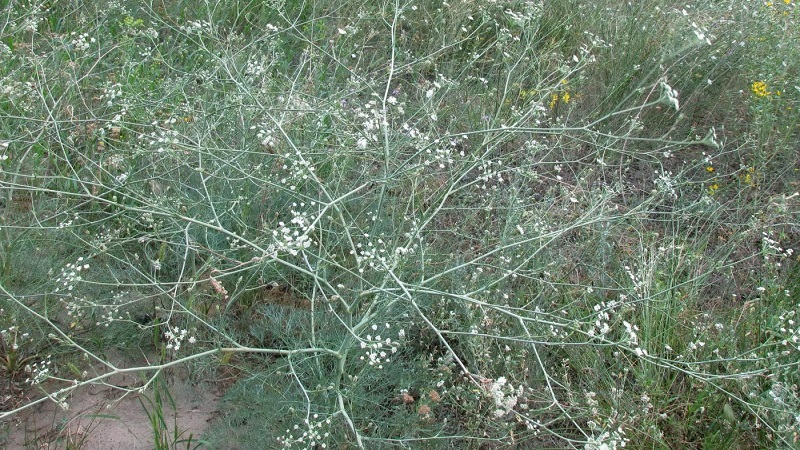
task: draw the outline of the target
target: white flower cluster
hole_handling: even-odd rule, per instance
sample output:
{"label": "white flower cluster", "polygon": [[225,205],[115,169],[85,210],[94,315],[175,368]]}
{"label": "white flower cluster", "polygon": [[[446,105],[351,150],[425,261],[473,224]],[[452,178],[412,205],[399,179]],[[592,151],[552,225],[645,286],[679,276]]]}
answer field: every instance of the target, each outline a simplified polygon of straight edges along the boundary
{"label": "white flower cluster", "polygon": [[616,430],[610,431],[604,431],[598,435],[590,437],[583,448],[586,450],[615,450],[626,447],[628,439],[625,437],[623,429],[620,427]]}
{"label": "white flower cluster", "polygon": [[74,223],[75,221],[79,220],[79,218],[78,213],[74,214],[72,218],[59,223],[57,228],[66,228],[71,227]]}
{"label": "white flower cluster", "polygon": [[[152,213],[150,212],[144,212],[141,216],[139,223],[146,229],[153,229],[156,223]],[[140,236],[139,242],[144,242]]]}
{"label": "white flower cluster", "polygon": [[493,166],[499,163],[488,160],[483,160],[478,168],[479,173],[478,180],[481,183],[480,188],[484,190],[488,187],[496,187],[496,185],[491,185],[492,180],[498,184],[500,184],[505,181],[500,171],[493,168]]}
{"label": "white flower cluster", "polygon": [[91,244],[92,248],[102,253],[106,252],[111,244],[119,241],[122,230],[118,228],[109,228],[111,229],[104,228],[95,236],[91,239]]}
{"label": "white flower cluster", "polygon": [[[229,236],[226,236],[226,240],[231,250],[237,250],[249,248],[249,246],[243,242],[242,242],[241,238],[237,238],[233,238]],[[237,204],[244,200],[240,197],[236,200]],[[241,237],[245,237],[246,231],[247,230],[243,230]]]}
{"label": "white flower cluster", "polygon": [[651,398],[645,393],[643,393],[640,399],[642,406],[642,410],[644,414],[648,414],[653,407],[651,400]]}
{"label": "white flower cluster", "polygon": [[330,433],[326,431],[322,431],[323,427],[329,427],[332,419],[328,418],[321,420],[319,414],[313,414],[311,421],[307,419],[304,420],[305,428],[301,435],[295,437],[293,433],[298,433],[301,427],[295,424],[291,430],[285,430],[286,435],[277,439],[281,447],[289,449],[296,445],[302,448],[308,449],[318,447],[323,449],[327,447],[327,443],[322,441],[329,437]]}
{"label": "white flower cluster", "polygon": [[373,99],[368,102],[361,108],[356,109],[355,114],[356,120],[360,121],[361,131],[363,134],[363,144],[359,140],[359,149],[362,145],[365,149],[367,142],[378,142],[378,132],[383,122],[383,115],[381,110],[378,106],[378,101]]}
{"label": "white flower cluster", "polygon": [[31,94],[35,92],[35,84],[29,81],[25,82],[20,82],[9,77],[0,78],[0,95],[10,98],[9,100],[14,101],[16,106],[22,108],[28,108],[31,104]]}
{"label": "white flower cluster", "polygon": [[73,32],[69,35],[72,37],[71,43],[74,48],[79,51],[84,52],[89,49],[90,45],[96,42],[96,39],[93,37],[89,37],[88,33],[77,34],[77,32]]}
{"label": "white flower cluster", "polygon": [[[462,142],[467,140],[467,136],[460,136],[462,137],[453,138],[444,144],[438,138],[434,142],[436,145],[435,149],[427,148],[426,151],[427,159],[423,164],[430,166],[434,165],[441,169],[453,164],[454,161],[453,156],[454,151],[460,148]],[[464,150],[459,150],[459,156],[464,157],[465,155]]]}
{"label": "white flower cluster", "polygon": [[[315,218],[306,212],[298,211],[293,208],[302,208],[307,205],[303,202],[299,204],[293,202],[291,213],[293,217],[288,225],[282,221],[278,223],[278,229],[273,230],[272,234],[275,239],[274,246],[276,250],[287,252],[294,256],[298,254],[301,250],[308,248],[313,242],[309,235],[315,230],[314,222]],[[312,207],[315,203],[316,202],[312,202]]]}
{"label": "white flower cluster", "polygon": [[356,249],[350,251],[350,254],[354,255],[359,268],[359,272],[363,273],[366,266],[378,271],[383,271],[394,265],[397,259],[405,255],[414,253],[416,245],[409,247],[397,247],[392,251],[387,250],[385,241],[380,237],[374,242],[370,239],[370,235],[365,233],[363,237],[367,239],[366,244],[356,243]]}
{"label": "white flower cluster", "polygon": [[197,21],[188,21],[187,25],[178,27],[183,31],[189,34],[212,34],[213,30],[213,26],[210,22],[203,20]]}
{"label": "white flower cluster", "polygon": [[265,123],[259,123],[261,124],[251,126],[252,131],[253,130],[257,129],[257,137],[262,146],[268,149],[275,147],[276,142],[273,130]]}
{"label": "white flower cluster", "polygon": [[152,125],[159,127],[158,129],[149,133],[148,145],[154,147],[157,153],[162,153],[169,149],[173,148],[180,143],[178,132],[170,129],[160,128],[158,122],[153,122]]}
{"label": "white flower cluster", "polygon": [[588,332],[589,336],[605,336],[611,329],[609,323],[611,319],[611,314],[613,314],[617,308],[621,306],[621,303],[615,300],[612,300],[607,303],[605,302],[601,302],[593,307],[596,317],[592,327]]}
{"label": "white flower cluster", "polygon": [[112,301],[108,304],[99,305],[101,311],[99,319],[95,324],[99,326],[101,325],[108,327],[114,320],[124,320],[119,310],[124,299],[128,295],[128,291],[120,291],[113,294]]}
{"label": "white flower cluster", "polygon": [[774,419],[773,423],[777,423],[776,431],[780,435],[790,437],[786,442],[793,440],[797,443],[797,437],[800,436],[800,392],[796,383],[789,384],[781,381],[774,381],[768,391],[763,393],[756,392],[752,392],[748,395],[753,399],[760,398],[766,401],[766,406],[770,409],[770,414]]}
{"label": "white flower cluster", "polygon": [[676,179],[671,171],[663,171],[663,169],[660,173],[656,171],[656,179],[655,181],[656,189],[653,193],[658,193],[669,194],[673,199],[677,199],[677,195],[676,188],[678,185],[678,180]]}
{"label": "white flower cluster", "polygon": [[83,297],[73,297],[68,300],[64,300],[65,308],[68,317],[72,319],[69,325],[71,329],[72,328],[76,328],[78,322],[77,319],[81,319],[86,315],[85,310],[86,312],[85,304],[89,302]]}
{"label": "white flower cluster", "polygon": [[266,77],[269,73],[273,64],[272,60],[267,55],[261,54],[256,54],[249,57],[244,70],[244,74],[246,79],[254,83],[258,83],[262,79]]}
{"label": "white flower cluster", "polygon": [[[373,336],[369,333],[365,339],[361,340],[360,347],[365,351],[364,355],[360,356],[360,360],[367,361],[370,366],[375,366],[379,369],[383,369],[383,364],[391,362],[390,355],[395,354],[398,350],[399,344],[388,337],[384,338],[379,335]],[[370,327],[374,332],[379,329],[378,325],[374,324]],[[404,329],[397,332],[401,339],[405,334]],[[388,330],[391,326],[386,322],[385,327]]]}
{"label": "white flower cluster", "polygon": [[482,385],[493,400],[496,408],[493,414],[496,418],[500,418],[506,415],[514,409],[518,403],[519,399],[523,396],[524,388],[522,385],[515,389],[512,384],[508,383],[507,379],[501,376],[495,380],[484,380]]}
{"label": "white flower cluster", "polygon": [[[31,32],[36,32],[38,29],[38,23],[47,21],[44,15],[48,9],[45,2],[29,2],[26,6],[23,2],[19,2],[20,6],[25,6],[30,8],[22,18],[22,22],[20,25],[23,30]],[[10,25],[15,25],[12,21]]]}
{"label": "white flower cluster", "polygon": [[[793,347],[798,351],[800,351],[800,323],[795,319],[797,310],[793,309],[779,316],[779,330],[783,337],[780,344],[786,347]],[[798,304],[796,308],[800,309],[800,304]]]}
{"label": "white flower cluster", "polygon": [[646,271],[642,269],[636,272],[629,265],[625,265],[624,268],[625,271],[632,283],[633,293],[637,296],[641,298],[646,296],[647,284],[645,280],[647,273],[641,273]]}
{"label": "white flower cluster", "polygon": [[304,158],[300,152],[296,152],[296,158],[292,158],[290,154],[285,155],[285,157],[289,162],[289,164],[284,164],[281,169],[289,171],[289,176],[285,177],[280,180],[281,184],[287,185],[291,191],[296,191],[298,183],[314,177],[315,168],[311,163],[311,162]]}
{"label": "white flower cluster", "polygon": [[193,336],[188,336],[188,330],[175,327],[168,326],[168,330],[164,334],[164,336],[167,340],[167,350],[172,350],[176,353],[178,352],[181,346],[184,341],[188,341],[190,344],[194,344],[196,342],[196,338]]}
{"label": "white flower cluster", "polygon": [[[785,257],[791,257],[795,251],[790,248],[783,248],[778,241],[771,238],[769,233],[765,232],[762,232],[762,250],[764,259],[769,260],[772,256]],[[775,264],[780,268],[780,263]]]}
{"label": "white flower cluster", "polygon": [[121,185],[125,183],[129,177],[129,174],[126,172],[118,175],[114,178],[117,183]]}
{"label": "white flower cluster", "polygon": [[637,325],[633,325],[626,321],[623,321],[623,324],[626,330],[627,337],[627,341],[628,345],[634,347],[634,351],[636,355],[641,357],[649,355],[646,349],[642,349],[639,345],[637,333],[639,331],[639,327]]}
{"label": "white flower cluster", "polygon": [[774,404],[780,407],[785,407],[792,403],[793,397],[796,397],[796,386],[788,386],[784,383],[780,381],[774,381],[767,394]]}
{"label": "white flower cluster", "polygon": [[76,262],[68,265],[61,269],[61,275],[55,280],[58,285],[55,290],[57,292],[65,287],[69,291],[73,290],[76,284],[82,280],[81,271],[85,272],[90,267],[88,263],[84,263],[84,257],[79,257]]}
{"label": "white flower cluster", "polygon": [[509,16],[512,22],[517,26],[521,28],[526,28],[530,22],[534,19],[540,14],[539,10],[528,11],[516,13],[510,9],[505,9],[505,14]]}
{"label": "white flower cluster", "polygon": [[110,83],[103,88],[103,94],[101,94],[100,99],[106,101],[106,106],[113,106],[115,99],[122,96],[123,92],[122,89],[122,85],[119,83]]}
{"label": "white flower cluster", "polygon": [[50,367],[52,364],[51,355],[47,355],[46,359],[42,361],[32,363],[25,366],[25,372],[31,375],[26,379],[26,383],[30,383],[32,385],[36,385],[41,383],[47,379],[50,373]]}
{"label": "white flower cluster", "polygon": [[584,392],[584,398],[587,405],[590,409],[590,413],[593,418],[599,414],[599,408],[598,410],[599,403],[596,399],[597,393],[592,391]]}

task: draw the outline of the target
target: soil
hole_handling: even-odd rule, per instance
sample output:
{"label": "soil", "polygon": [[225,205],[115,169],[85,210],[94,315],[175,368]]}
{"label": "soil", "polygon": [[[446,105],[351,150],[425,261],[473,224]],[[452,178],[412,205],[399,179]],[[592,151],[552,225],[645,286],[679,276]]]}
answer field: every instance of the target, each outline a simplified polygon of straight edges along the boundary
{"label": "soil", "polygon": [[[79,387],[66,399],[69,406],[66,412],[53,401],[46,401],[23,411],[5,423],[0,422],[0,449],[49,449],[124,450],[153,449],[155,445],[154,431],[143,404],[152,410],[152,404],[145,398],[154,399],[153,389],[147,389],[142,395],[133,390],[121,390],[116,386],[139,386],[141,379],[132,375],[120,375],[106,380],[106,384]],[[218,407],[222,394],[213,384],[203,382],[189,383],[187,374],[178,371],[165,378],[176,407],[173,411],[168,398],[162,398],[164,420],[168,429],[166,433],[169,443],[173,442],[176,423],[180,442],[175,448],[186,448],[191,436],[191,444],[187,448],[193,448],[218,413]],[[41,394],[31,390],[23,394],[30,399],[39,398]]]}

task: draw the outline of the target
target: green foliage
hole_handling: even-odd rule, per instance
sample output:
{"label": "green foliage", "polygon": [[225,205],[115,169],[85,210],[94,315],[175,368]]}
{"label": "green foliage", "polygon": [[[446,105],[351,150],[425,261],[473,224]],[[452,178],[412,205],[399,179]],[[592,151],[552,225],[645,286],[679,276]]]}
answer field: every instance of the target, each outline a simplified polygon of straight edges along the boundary
{"label": "green foliage", "polygon": [[[435,3],[316,0],[252,2],[183,0],[178,2],[18,3],[1,6],[6,22],[0,26],[0,195],[0,298],[4,376],[42,388],[59,370],[77,374],[77,386],[101,382],[123,367],[91,380],[83,376],[85,360],[106,361],[108,349],[158,352],[150,375],[174,364],[190,364],[200,378],[236,372],[218,420],[202,439],[215,449],[235,440],[238,447],[492,448],[519,445],[560,448],[791,448],[799,438],[797,258],[798,166],[797,5],[793,2],[692,2],[679,8],[665,1],[519,1]],[[154,374],[146,408],[158,449],[201,445],[166,422],[170,387]],[[72,388],[64,388],[49,397],[62,405]]]}

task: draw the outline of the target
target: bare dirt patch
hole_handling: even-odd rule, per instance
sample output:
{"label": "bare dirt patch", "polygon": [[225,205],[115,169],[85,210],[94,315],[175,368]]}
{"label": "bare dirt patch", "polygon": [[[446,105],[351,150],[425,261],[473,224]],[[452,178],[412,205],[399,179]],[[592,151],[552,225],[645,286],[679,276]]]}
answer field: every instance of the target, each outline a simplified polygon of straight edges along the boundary
{"label": "bare dirt patch", "polygon": [[[0,447],[9,449],[76,448],[88,450],[121,450],[152,449],[155,445],[153,428],[144,405],[152,412],[154,395],[153,389],[148,389],[141,395],[134,387],[141,385],[141,379],[133,375],[122,375],[109,378],[106,384],[79,387],[66,399],[69,406],[66,411],[52,401],[43,402],[24,411],[0,425]],[[185,370],[178,370],[163,379],[175,405],[175,409],[167,397],[162,396],[163,418],[167,428],[165,432],[172,441],[176,427],[184,447],[190,438],[196,444],[218,412],[218,405],[223,393],[214,385],[206,382],[190,382]],[[39,398],[40,394],[34,391],[24,393],[29,399]]]}

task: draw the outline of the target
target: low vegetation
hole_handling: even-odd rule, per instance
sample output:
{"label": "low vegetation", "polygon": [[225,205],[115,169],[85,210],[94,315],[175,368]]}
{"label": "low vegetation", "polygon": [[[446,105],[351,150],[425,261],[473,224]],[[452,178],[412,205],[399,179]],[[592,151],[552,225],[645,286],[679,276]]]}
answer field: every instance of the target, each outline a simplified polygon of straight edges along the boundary
{"label": "low vegetation", "polygon": [[[73,391],[123,372],[139,374],[140,384],[119,389],[119,395],[142,393],[158,448],[497,448],[664,449],[797,448],[800,437],[800,273],[798,265],[800,54],[800,8],[795,1],[557,1],[177,0],[30,1],[0,2],[0,377],[0,419],[10,420],[43,401],[68,408]],[[220,416],[203,435],[169,429],[160,405],[172,401],[165,378],[179,366],[192,377],[226,386]],[[110,352],[158,355],[149,364],[121,368],[111,363]]]}

